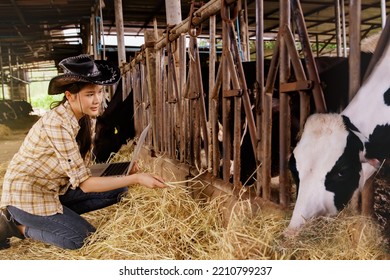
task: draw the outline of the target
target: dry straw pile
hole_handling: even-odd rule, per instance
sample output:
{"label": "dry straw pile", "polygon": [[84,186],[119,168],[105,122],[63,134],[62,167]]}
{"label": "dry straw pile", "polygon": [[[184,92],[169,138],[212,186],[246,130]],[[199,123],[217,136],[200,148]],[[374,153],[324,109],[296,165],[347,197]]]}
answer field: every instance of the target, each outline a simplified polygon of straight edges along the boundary
{"label": "dry straw pile", "polygon": [[11,134],[11,130],[8,126],[1,124],[0,125],[0,139],[6,136],[12,135]]}
{"label": "dry straw pile", "polygon": [[[222,196],[210,201],[201,203],[194,201],[184,185],[174,184],[174,186],[166,189],[151,190],[141,186],[131,186],[128,194],[119,204],[88,214],[84,217],[97,227],[97,232],[91,236],[84,247],[75,251],[63,250],[52,246],[29,240],[14,240],[10,249],[0,251],[0,259],[60,259],[64,260],[85,259],[152,259],[156,260],[169,259],[181,260],[185,259],[202,260],[225,259],[359,259],[367,260],[374,259],[384,259],[388,257],[379,228],[375,223],[364,217],[354,215],[347,209],[336,218],[320,218],[309,222],[296,239],[285,239],[282,234],[288,223],[288,218],[291,213],[268,208],[260,209],[254,214],[248,201],[239,201],[231,211],[230,222],[225,227],[222,217],[223,202],[230,197]],[[124,154],[128,154],[132,147],[130,142],[120,153],[114,156],[112,160],[122,160]],[[140,165],[143,170],[153,173],[153,167]]]}

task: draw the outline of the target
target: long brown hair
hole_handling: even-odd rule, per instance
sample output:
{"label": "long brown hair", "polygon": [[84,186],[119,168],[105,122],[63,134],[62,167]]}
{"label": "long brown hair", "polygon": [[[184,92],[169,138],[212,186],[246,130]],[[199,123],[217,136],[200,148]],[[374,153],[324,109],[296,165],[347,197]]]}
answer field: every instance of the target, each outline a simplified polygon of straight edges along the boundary
{"label": "long brown hair", "polygon": [[[92,142],[91,119],[89,115],[84,115],[79,121],[80,129],[76,137],[76,141],[79,147],[80,154],[84,159],[91,148]],[[72,94],[77,94],[84,87],[90,83],[83,82],[75,82],[77,83],[70,84],[63,87],[63,92],[68,91]],[[66,96],[64,95],[63,99],[59,101],[55,101],[51,103],[50,108],[52,109],[61,105],[65,103],[67,100]]]}

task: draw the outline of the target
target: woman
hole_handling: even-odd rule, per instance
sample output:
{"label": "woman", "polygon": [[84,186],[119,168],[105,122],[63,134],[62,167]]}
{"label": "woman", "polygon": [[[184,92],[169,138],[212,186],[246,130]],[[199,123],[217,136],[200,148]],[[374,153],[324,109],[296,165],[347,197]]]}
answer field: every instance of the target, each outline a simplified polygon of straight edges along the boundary
{"label": "woman", "polygon": [[0,207],[0,248],[8,248],[10,244],[9,239],[14,236],[22,239],[26,237],[68,249],[77,249],[82,247],[87,236],[94,232],[95,228],[80,215],[87,212],[103,208],[118,202],[127,191],[130,185],[139,184],[151,188],[164,188],[163,179],[154,175],[142,173],[134,173],[138,170],[132,170],[131,175],[120,177],[92,177],[89,167],[91,163],[91,152],[94,118],[98,115],[103,95],[103,86],[115,84],[120,79],[120,73],[118,68],[103,60],[93,60],[86,54],[62,60],[58,65],[64,69],[64,74],[55,77],[50,81],[48,91],[49,95],[64,93],[64,99],[54,108],[38,120],[30,130],[19,150],[12,159],[5,174]]}

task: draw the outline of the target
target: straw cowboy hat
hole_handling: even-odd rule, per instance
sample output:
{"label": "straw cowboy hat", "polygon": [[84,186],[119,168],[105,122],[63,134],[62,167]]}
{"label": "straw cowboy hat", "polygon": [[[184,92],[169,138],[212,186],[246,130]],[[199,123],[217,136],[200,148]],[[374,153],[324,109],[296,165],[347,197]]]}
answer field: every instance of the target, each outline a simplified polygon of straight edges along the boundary
{"label": "straw cowboy hat", "polygon": [[64,70],[64,74],[52,78],[49,84],[48,90],[48,94],[51,95],[59,94],[64,92],[64,86],[77,82],[87,82],[100,85],[111,85],[117,83],[121,76],[119,68],[107,61],[103,60],[94,60],[88,55],[84,54],[78,56],[70,57],[62,60],[58,65]]}

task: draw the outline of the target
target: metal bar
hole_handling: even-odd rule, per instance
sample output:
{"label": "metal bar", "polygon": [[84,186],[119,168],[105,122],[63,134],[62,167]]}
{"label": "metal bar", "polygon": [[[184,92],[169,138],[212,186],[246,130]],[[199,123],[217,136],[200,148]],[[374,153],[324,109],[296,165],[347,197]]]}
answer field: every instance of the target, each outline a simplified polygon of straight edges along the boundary
{"label": "metal bar", "polygon": [[[261,174],[262,174],[261,178],[262,198],[269,200],[271,196],[271,190],[270,186],[271,178],[271,158],[272,150],[271,148],[273,119],[272,118],[273,91],[279,66],[280,42],[280,33],[279,33],[276,41],[275,48],[272,58],[266,81],[266,83],[263,95],[262,112],[262,116],[261,143],[262,149]],[[257,195],[260,195],[259,190],[257,190]]]}
{"label": "metal bar", "polygon": [[335,11],[336,19],[335,17],[336,33],[336,40],[337,52],[337,56],[341,57],[342,56],[341,39],[341,26],[340,22],[341,18],[340,5],[340,0],[335,0]]}
{"label": "metal bar", "polygon": [[[240,185],[241,163],[240,165],[241,159],[240,151],[241,131],[241,110],[242,104],[240,96],[236,94],[234,97],[234,115],[233,138],[233,184],[236,188]],[[230,51],[226,56],[231,78],[233,89],[229,91],[236,92],[241,92],[239,80],[237,76],[236,69],[232,54]],[[223,92],[226,93],[227,91]]]}
{"label": "metal bar", "polygon": [[381,0],[381,15],[382,25],[382,29],[384,29],[386,25],[386,0]]}
{"label": "metal bar", "polygon": [[223,63],[219,63],[219,65],[216,77],[216,81],[214,86],[211,91],[211,95],[210,97],[212,102],[208,105],[213,108],[213,113],[210,118],[212,124],[213,132],[213,144],[214,148],[213,153],[213,173],[216,177],[219,173],[220,160],[221,154],[220,156],[219,141],[218,137],[219,131],[219,126],[218,113],[220,105],[219,102],[219,94],[222,83],[222,67]]}
{"label": "metal bar", "polygon": [[313,96],[316,109],[317,113],[323,113],[327,111],[325,101],[320,83],[320,81],[313,54],[310,45],[307,32],[302,10],[299,0],[291,0],[291,5],[294,16],[296,23],[299,36],[301,42],[305,60],[307,66],[309,79],[314,82],[313,91]]}
{"label": "metal bar", "polygon": [[126,53],[125,49],[124,32],[123,15],[123,11],[122,0],[114,0],[115,14],[115,21],[117,36],[117,40],[118,64],[121,69],[122,67],[122,98],[124,101],[128,94],[127,82],[126,75],[124,75],[127,71],[123,71],[123,67],[126,62]]}
{"label": "metal bar", "polygon": [[[187,73],[186,54],[185,35],[182,35],[178,40],[179,46],[178,50],[179,54],[179,94],[179,105],[184,116],[186,116],[185,111],[186,113],[186,101],[184,97],[186,93],[185,94],[186,88],[186,79]],[[185,138],[185,126],[186,118],[179,116],[179,130],[180,136],[179,134],[180,140],[179,139],[180,147],[180,161],[184,162],[185,158],[186,143]]]}
{"label": "metal bar", "polygon": [[209,136],[207,128],[207,120],[204,93],[203,86],[201,69],[200,62],[199,49],[197,43],[197,39],[195,39],[194,42],[195,46],[196,68],[196,75],[199,92],[199,105],[200,123],[200,127],[202,131],[203,135],[204,147],[206,159],[206,162],[208,162],[208,158],[209,142],[208,136]]}
{"label": "metal bar", "polygon": [[361,59],[360,50],[360,32],[361,10],[361,0],[354,0],[350,1],[349,8],[350,12],[349,15],[349,36],[350,40],[349,49],[349,93],[348,91],[349,101],[352,100],[359,88],[361,83],[360,70],[360,63]]}
{"label": "metal bar", "polygon": [[[232,114],[231,101],[229,98],[222,98],[222,114],[223,136],[223,164],[222,177],[224,181],[229,181],[230,177],[230,164],[232,147],[231,126],[229,120]],[[222,92],[230,89],[230,74],[228,70],[227,63],[227,56],[230,51],[230,38],[228,32],[228,25],[224,20],[222,23],[222,39],[223,49],[221,65],[222,69]]]}
{"label": "metal bar", "polygon": [[307,80],[302,80],[304,81],[298,81],[294,82],[284,83],[280,85],[280,91],[285,93],[292,92],[300,91],[309,90],[312,88],[313,84],[311,81]]}
{"label": "metal bar", "polygon": [[[13,76],[12,60],[11,51],[11,46],[9,46],[8,49],[8,55],[9,69],[10,73],[8,74],[11,76]],[[14,83],[12,78],[10,81],[10,99],[13,100],[14,98],[13,99],[14,95],[13,97],[14,89]]]}
{"label": "metal bar", "polygon": [[[279,130],[280,137],[279,142],[279,152],[280,156],[279,163],[279,167],[280,171],[279,176],[279,203],[284,207],[288,207],[290,200],[289,190],[290,184],[287,163],[287,159],[289,151],[289,146],[290,140],[286,132],[289,131],[289,118],[290,114],[289,99],[289,95],[280,93]],[[280,38],[280,83],[284,83],[287,82],[290,76],[290,59],[288,55],[286,40],[283,35]],[[283,30],[286,25],[290,26],[290,20],[291,16],[290,11],[290,0],[280,1],[280,29]]]}
{"label": "metal bar", "polygon": [[216,64],[216,16],[214,15],[210,17],[209,24],[209,45],[210,43],[209,52],[209,93],[208,91],[209,97],[208,101],[209,103],[209,122],[210,128],[209,135],[210,133],[209,139],[211,140],[209,144],[208,163],[208,167],[212,172],[214,176],[218,176],[219,162],[219,150],[218,133],[219,129],[218,124],[218,114],[217,107],[218,105],[213,98],[212,92],[214,87],[216,83],[215,79],[216,69],[215,70]]}
{"label": "metal bar", "polygon": [[[263,163],[266,156],[263,143],[263,135],[262,130],[264,126],[263,120],[264,118],[264,110],[263,112],[258,104],[265,104],[264,77],[264,10],[264,0],[256,0],[256,43],[256,65],[257,97],[255,113],[256,111],[256,120],[259,144],[257,150],[257,159],[256,166],[261,163]],[[266,189],[266,196],[268,200],[270,197],[269,193],[270,187],[270,180],[263,180],[264,170],[264,164],[261,167],[257,169],[256,194],[258,196],[260,196],[261,186]]]}
{"label": "metal bar", "polygon": [[257,149],[258,141],[255,123],[251,107],[248,91],[245,79],[245,76],[241,60],[238,49],[237,41],[235,40],[236,36],[235,37],[234,27],[232,22],[230,22],[228,31],[230,36],[231,43],[233,47],[233,51],[235,55],[237,69],[240,81],[241,87],[243,91],[242,100],[247,120],[254,154],[257,159]]}
{"label": "metal bar", "polygon": [[[294,37],[289,27],[286,25],[283,34],[291,60],[294,71],[297,81],[294,89],[285,88],[286,83],[281,83],[280,88],[280,92],[288,92],[292,90],[307,90],[312,89],[313,85],[313,81],[308,81],[303,67],[300,59],[296,50]],[[306,120],[310,113],[310,102],[309,95],[304,91],[300,91],[300,131],[303,131],[304,124]]]}
{"label": "metal bar", "polygon": [[164,63],[165,57],[163,48],[157,51],[158,55],[158,60],[157,64],[158,66],[156,75],[157,83],[156,107],[156,139],[158,151],[165,152],[164,145],[164,140],[165,142],[164,133],[164,95],[164,70],[165,68]]}
{"label": "metal bar", "polygon": [[[209,17],[218,13],[221,9],[221,0],[211,0],[198,9],[194,14],[192,18],[192,27],[198,27],[200,24],[209,19]],[[168,36],[169,41],[173,41],[177,39],[181,34],[186,34],[189,30],[189,16],[179,24],[172,28],[169,34],[165,34],[158,42],[156,42],[155,48],[158,49],[164,48],[166,45],[167,39],[166,37]],[[135,64],[138,61],[142,59],[142,54],[140,54],[132,60],[131,64]],[[231,4],[239,0],[224,0],[227,5]],[[124,70],[128,71],[131,65],[127,65]]]}
{"label": "metal bar", "polygon": [[[156,132],[157,108],[156,110],[157,103],[156,99],[158,86],[161,82],[161,80],[158,80],[157,77],[158,67],[156,57],[157,51],[150,47],[145,48],[146,64],[146,68],[149,75],[146,81],[147,81],[148,90],[151,109],[150,119],[152,124],[152,131],[153,139],[156,139],[157,135],[156,136],[157,130]],[[154,30],[147,30],[144,35],[145,44],[148,45],[153,45],[153,44],[157,38]]]}
{"label": "metal bar", "polygon": [[2,54],[2,50],[1,41],[0,43],[0,64],[1,80],[2,94],[2,98],[4,101],[5,97],[5,93],[4,78],[4,74],[3,76],[4,71],[3,64]]}
{"label": "metal bar", "polygon": [[347,45],[346,32],[346,28],[345,11],[345,4],[344,0],[341,0],[341,10],[342,22],[342,26],[343,44],[343,56],[346,57],[347,57]]}

